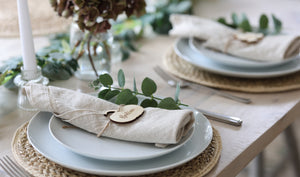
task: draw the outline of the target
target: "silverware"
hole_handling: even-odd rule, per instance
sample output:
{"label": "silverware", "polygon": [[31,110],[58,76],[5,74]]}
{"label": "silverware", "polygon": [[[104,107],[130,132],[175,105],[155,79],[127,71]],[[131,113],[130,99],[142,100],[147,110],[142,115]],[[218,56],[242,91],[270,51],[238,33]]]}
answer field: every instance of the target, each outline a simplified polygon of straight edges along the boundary
{"label": "silverware", "polygon": [[211,91],[220,96],[231,99],[232,100],[248,104],[252,102],[249,98],[244,98],[240,97],[227,93],[208,87],[198,84],[197,84],[187,81],[177,78],[176,78],[165,71],[160,67],[159,66],[155,66],[154,69],[155,72],[172,87],[176,87],[177,83],[180,83],[180,87],[183,88],[190,87],[196,89],[205,89]]}
{"label": "silverware", "polygon": [[231,116],[224,115],[212,112],[197,108],[193,108],[205,115],[209,119],[225,123],[236,126],[241,126],[243,121],[240,118]]}
{"label": "silverware", "polygon": [[18,165],[7,155],[3,157],[0,160],[0,166],[9,176],[14,177],[31,177],[31,175]]}

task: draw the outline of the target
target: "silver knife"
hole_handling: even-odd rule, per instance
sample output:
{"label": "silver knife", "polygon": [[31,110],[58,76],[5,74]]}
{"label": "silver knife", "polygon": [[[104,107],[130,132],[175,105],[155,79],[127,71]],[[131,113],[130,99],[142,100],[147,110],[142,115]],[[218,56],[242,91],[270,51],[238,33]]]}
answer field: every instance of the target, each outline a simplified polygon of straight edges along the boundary
{"label": "silver knife", "polygon": [[209,119],[221,122],[230,124],[236,126],[241,126],[243,121],[239,118],[238,117],[228,116],[212,112],[204,110],[197,108],[193,108],[196,110],[200,112],[209,118]]}

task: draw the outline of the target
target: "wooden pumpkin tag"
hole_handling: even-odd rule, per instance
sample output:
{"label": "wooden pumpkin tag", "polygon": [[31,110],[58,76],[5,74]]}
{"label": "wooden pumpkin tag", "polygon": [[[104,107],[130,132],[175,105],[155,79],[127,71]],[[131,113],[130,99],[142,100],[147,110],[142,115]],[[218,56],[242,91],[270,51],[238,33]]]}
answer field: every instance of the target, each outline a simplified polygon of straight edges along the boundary
{"label": "wooden pumpkin tag", "polygon": [[111,114],[109,118],[110,118],[111,121],[119,123],[126,123],[131,122],[135,120],[141,116],[144,112],[144,108],[138,105],[123,105],[125,106],[121,106],[119,110]]}
{"label": "wooden pumpkin tag", "polygon": [[238,40],[239,40],[243,42],[250,43],[248,44],[259,42],[262,38],[263,40],[264,35],[261,33],[255,33],[248,32],[244,33],[240,33],[236,34],[235,35],[234,37]]}

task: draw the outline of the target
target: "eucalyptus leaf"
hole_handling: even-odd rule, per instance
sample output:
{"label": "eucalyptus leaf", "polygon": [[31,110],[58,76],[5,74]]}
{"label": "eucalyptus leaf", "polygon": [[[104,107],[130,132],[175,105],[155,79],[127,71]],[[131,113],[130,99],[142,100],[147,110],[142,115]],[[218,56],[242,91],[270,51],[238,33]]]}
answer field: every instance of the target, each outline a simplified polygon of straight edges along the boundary
{"label": "eucalyptus leaf", "polygon": [[61,43],[63,50],[64,53],[71,53],[72,50],[69,44],[66,40],[62,40]]}
{"label": "eucalyptus leaf", "polygon": [[51,43],[58,41],[65,40],[65,41],[69,41],[70,37],[69,33],[57,33],[59,34],[50,35],[50,39]]}
{"label": "eucalyptus leaf", "polygon": [[124,73],[122,69],[121,68],[118,72],[118,83],[121,88],[123,88],[125,85],[125,77]]}
{"label": "eucalyptus leaf", "polygon": [[237,14],[236,13],[232,13],[231,17],[232,21],[235,26],[238,26],[240,22]]}
{"label": "eucalyptus leaf", "polygon": [[111,76],[108,74],[103,74],[99,76],[99,80],[102,85],[106,87],[108,87],[112,85],[113,84],[113,80]]}
{"label": "eucalyptus leaf", "polygon": [[280,33],[282,29],[282,23],[273,13],[272,15],[273,22],[274,24],[275,34]]}
{"label": "eucalyptus leaf", "polygon": [[1,72],[5,72],[3,71],[6,70],[15,69],[21,67],[22,63],[22,57],[12,57],[14,58],[10,58],[10,59],[3,62],[3,66],[1,68]]}
{"label": "eucalyptus leaf", "polygon": [[10,78],[4,85],[5,88],[10,89],[14,89],[18,88],[14,83],[14,78],[15,78],[17,74],[18,74],[20,73],[16,73],[13,75],[14,76]]}
{"label": "eucalyptus leaf", "polygon": [[71,77],[73,75],[73,71],[71,67],[69,66],[67,65],[69,64],[62,64],[62,66],[64,69],[65,70],[70,74]]}
{"label": "eucalyptus leaf", "polygon": [[98,98],[104,99],[106,94],[111,90],[109,89],[105,89],[101,90],[98,94]]}
{"label": "eucalyptus leaf", "polygon": [[42,69],[42,74],[46,77],[52,80],[66,80],[70,78],[71,77],[70,73],[66,70],[64,68],[62,65],[55,63],[49,63],[45,65]]}
{"label": "eucalyptus leaf", "polygon": [[252,30],[252,28],[248,19],[246,15],[244,14],[242,15],[242,19],[241,23],[239,23],[238,27],[244,31],[247,32],[251,32]]}
{"label": "eucalyptus leaf", "polygon": [[177,83],[176,88],[175,96],[174,99],[177,104],[179,100],[180,87],[180,83]]}
{"label": "eucalyptus leaf", "polygon": [[72,58],[70,54],[63,53],[57,52],[53,52],[55,53],[50,53],[48,54],[50,58],[58,60],[71,60]]}
{"label": "eucalyptus leaf", "polygon": [[124,45],[128,48],[133,51],[137,51],[137,49],[132,42],[133,41],[127,40],[129,41],[124,41]]}
{"label": "eucalyptus leaf", "polygon": [[224,25],[228,25],[228,23],[227,23],[225,18],[223,17],[221,17],[217,19],[218,22]]}
{"label": "eucalyptus leaf", "polygon": [[94,86],[98,86],[100,84],[100,80],[98,79],[94,80],[92,83]]}
{"label": "eucalyptus leaf", "polygon": [[266,30],[267,29],[269,24],[267,23],[269,23],[268,18],[265,14],[263,14],[260,16],[259,23],[260,25],[259,26],[260,30]]}
{"label": "eucalyptus leaf", "polygon": [[173,98],[169,97],[168,97],[166,98],[165,98],[162,100],[161,101],[158,105],[159,108],[167,109],[172,110],[180,109]]}
{"label": "eucalyptus leaf", "polygon": [[137,36],[136,35],[134,31],[132,30],[134,29],[127,29],[129,30],[125,30],[125,31],[121,33],[125,33],[121,35],[123,35],[123,39],[125,39],[125,41],[128,41],[136,39]]}
{"label": "eucalyptus leaf", "polygon": [[146,96],[150,96],[154,93],[156,92],[157,87],[154,81],[151,79],[147,77],[143,80],[141,88],[144,95]]}
{"label": "eucalyptus leaf", "polygon": [[186,13],[190,11],[192,6],[192,2],[187,0],[183,0],[185,1],[182,1],[178,3],[169,3],[171,4],[167,7],[167,11],[171,14],[173,13],[177,13],[181,14]]}
{"label": "eucalyptus leaf", "polygon": [[76,71],[77,70],[79,66],[77,61],[74,59],[70,59],[72,60],[67,61],[68,66],[69,66],[74,70],[72,71]]}
{"label": "eucalyptus leaf", "polygon": [[237,26],[233,24],[227,23],[226,19],[223,17],[221,17],[217,19],[218,22],[224,25],[232,28],[236,28]]}
{"label": "eucalyptus leaf", "polygon": [[110,90],[105,94],[104,98],[105,100],[109,100],[118,95],[120,92],[119,90]]}
{"label": "eucalyptus leaf", "polygon": [[41,49],[37,52],[37,55],[41,56],[45,56],[52,52],[58,52],[59,52],[56,48],[55,51],[53,50],[55,49],[48,47],[46,47]]}
{"label": "eucalyptus leaf", "polygon": [[121,48],[122,56],[122,61],[124,61],[128,59],[130,55],[130,54],[129,50],[123,47]]}
{"label": "eucalyptus leaf", "polygon": [[138,103],[138,98],[136,96],[132,96],[128,103],[125,104],[129,105],[127,104],[132,104],[137,105]]}
{"label": "eucalyptus leaf", "polygon": [[4,80],[3,79],[3,84],[5,84],[12,80],[13,82],[13,80],[15,77],[15,76],[19,74],[19,72],[15,72],[11,74],[7,74]]}
{"label": "eucalyptus leaf", "polygon": [[168,12],[159,12],[155,13],[155,20],[152,21],[151,24],[152,27],[155,32],[161,34],[168,34],[169,31],[172,27],[171,22],[170,24],[169,18],[170,14],[166,13]]}
{"label": "eucalyptus leaf", "polygon": [[7,71],[2,74],[0,74],[0,85],[1,85],[5,84],[4,80],[5,82],[5,78],[8,73],[8,71]]}
{"label": "eucalyptus leaf", "polygon": [[141,102],[141,106],[145,108],[148,107],[157,107],[158,104],[156,100],[152,99],[146,99]]}
{"label": "eucalyptus leaf", "polygon": [[136,84],[136,80],[134,76],[133,83],[133,90],[135,93],[138,92]]}
{"label": "eucalyptus leaf", "polygon": [[136,100],[135,99],[136,97],[132,94],[131,90],[127,89],[125,89],[121,91],[117,96],[116,100],[116,104],[126,104],[124,105],[129,104],[131,104],[133,102],[135,103]]}

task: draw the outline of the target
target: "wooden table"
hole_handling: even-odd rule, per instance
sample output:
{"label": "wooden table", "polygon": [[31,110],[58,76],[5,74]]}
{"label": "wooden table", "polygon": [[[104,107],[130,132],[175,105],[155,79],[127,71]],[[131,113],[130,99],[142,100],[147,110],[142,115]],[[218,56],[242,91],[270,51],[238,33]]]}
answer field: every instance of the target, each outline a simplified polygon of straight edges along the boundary
{"label": "wooden table", "polygon": [[[291,124],[296,119],[300,112],[300,105],[299,101],[300,95],[300,90],[279,93],[265,94],[251,94],[235,92],[229,92],[233,94],[251,98],[254,102],[250,105],[239,103],[217,96],[210,92],[203,90],[182,89],[180,96],[181,101],[192,106],[223,114],[231,115],[242,118],[244,122],[241,127],[237,127],[217,122],[211,121],[212,125],[219,131],[221,135],[223,148],[220,160],[217,166],[208,176],[235,176],[260,152],[280,133]],[[152,39],[146,39],[141,42],[141,48],[139,52],[133,53],[130,59],[122,63],[113,65],[112,75],[115,76],[119,68],[123,69],[125,73],[127,81],[126,86],[132,88],[133,78],[135,76],[139,87],[144,77],[149,77],[156,81],[158,88],[157,95],[168,96],[173,96],[175,92],[175,88],[170,88],[159,76],[154,73],[153,68],[156,65],[161,65],[162,56],[175,40],[175,38],[158,36]],[[14,131],[22,124],[30,119],[34,113],[20,110],[16,107],[16,103],[17,93],[0,87],[0,156],[5,154],[10,153],[10,144]],[[84,92],[89,92],[93,91],[88,87],[88,82],[82,81],[72,77],[71,80],[51,82],[51,85],[64,87]],[[13,48],[5,51],[1,50],[0,54],[7,53],[14,53]],[[47,38],[37,38],[45,45]],[[18,44],[18,40],[12,40],[13,46]]]}
{"label": "wooden table", "polygon": [[[212,125],[220,132],[223,147],[220,160],[216,168],[211,171],[208,176],[235,176],[279,134],[285,130],[300,115],[300,90],[277,93],[261,94],[251,94],[235,92],[229,92],[241,96],[251,98],[254,103],[248,105],[232,101],[218,96],[206,90],[200,90],[182,89],[180,96],[182,102],[199,108],[242,118],[244,122],[241,127],[236,127],[213,121],[211,121]],[[201,16],[213,18],[221,16],[227,16],[232,12],[245,12],[256,20],[262,12],[270,13],[274,12],[283,19],[285,25],[295,29],[299,29],[299,1],[294,1],[290,0],[286,1],[238,1],[227,0],[226,2],[222,1],[201,0],[195,7],[195,13]],[[136,77],[138,87],[145,76],[149,77],[156,81],[158,88],[157,94],[164,96],[173,96],[175,92],[175,88],[171,88],[153,72],[154,65],[161,65],[162,56],[175,40],[174,38],[158,36],[157,37],[145,40],[141,42],[141,48],[138,52],[131,55],[130,59],[122,63],[113,65],[112,74],[115,78],[117,72],[120,67],[125,71],[127,82],[126,86],[132,88],[133,77]],[[18,109],[16,106],[17,92],[0,87],[0,156],[11,153],[10,148],[11,139],[16,129],[31,118],[34,112],[26,112]],[[20,43],[18,39],[0,39],[0,60],[8,59],[8,57],[20,55]],[[87,82],[79,80],[74,77],[67,81],[58,81],[49,83],[52,85],[64,87],[84,92],[91,92]],[[35,41],[36,50],[48,44],[46,37],[37,37]]]}

